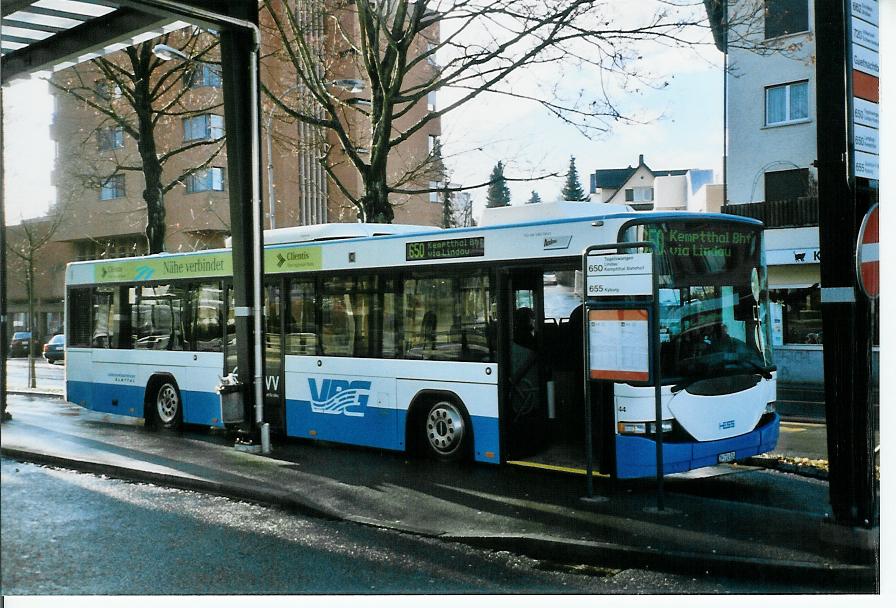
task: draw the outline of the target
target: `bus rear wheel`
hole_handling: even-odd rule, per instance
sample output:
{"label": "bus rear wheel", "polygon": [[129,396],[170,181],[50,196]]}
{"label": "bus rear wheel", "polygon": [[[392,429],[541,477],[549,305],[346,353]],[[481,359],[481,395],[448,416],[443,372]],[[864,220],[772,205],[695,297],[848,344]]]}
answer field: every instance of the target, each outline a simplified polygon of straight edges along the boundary
{"label": "bus rear wheel", "polygon": [[155,415],[160,425],[164,428],[178,428],[180,424],[182,412],[181,401],[178,389],[174,383],[166,380],[161,383],[158,387],[155,398]]}
{"label": "bus rear wheel", "polygon": [[430,405],[422,420],[421,429],[423,436],[423,444],[426,448],[428,454],[435,459],[446,461],[457,461],[465,457],[467,453],[470,433],[465,414],[457,404],[448,400],[439,400]]}

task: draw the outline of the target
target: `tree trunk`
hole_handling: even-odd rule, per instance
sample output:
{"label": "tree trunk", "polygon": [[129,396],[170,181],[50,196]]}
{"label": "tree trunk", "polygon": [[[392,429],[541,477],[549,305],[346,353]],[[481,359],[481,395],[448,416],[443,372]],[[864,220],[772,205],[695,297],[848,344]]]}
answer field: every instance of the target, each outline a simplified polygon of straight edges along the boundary
{"label": "tree trunk", "polygon": [[363,217],[361,218],[363,222],[378,223],[392,223],[394,216],[394,211],[388,199],[388,189],[384,173],[382,176],[378,175],[372,176],[369,180],[365,180],[365,194],[361,200]]}
{"label": "tree trunk", "polygon": [[[165,231],[165,211],[162,186],[162,167],[158,158],[154,131],[152,99],[147,78],[135,83],[133,104],[137,122],[136,128],[139,134],[137,141],[138,150],[141,160],[145,184],[145,188],[142,195],[147,207],[147,222],[145,230],[149,255],[164,251]],[[148,61],[151,54],[148,49],[141,48],[132,58],[135,68]],[[146,73],[149,68],[143,67],[141,73]]]}
{"label": "tree trunk", "polygon": [[28,302],[28,321],[30,336],[27,349],[28,363],[28,384],[29,388],[36,388],[36,375],[34,353],[34,343],[37,339],[37,334],[35,330],[34,285],[34,257],[32,252],[27,261],[26,278],[26,290]]}
{"label": "tree trunk", "polygon": [[165,228],[165,214],[164,201],[160,185],[157,184],[155,188],[148,186],[143,192],[143,197],[147,207],[147,223],[145,229],[149,254],[159,253],[164,251]]}
{"label": "tree trunk", "polygon": [[361,200],[362,216],[361,221],[372,223],[391,223],[394,218],[394,211],[388,197],[389,193],[387,169],[388,154],[389,150],[387,141],[377,142],[377,133],[375,132],[371,155],[371,163],[366,172],[362,173],[365,193]]}
{"label": "tree trunk", "polygon": [[138,144],[138,148],[141,158],[146,185],[142,194],[147,208],[147,223],[145,229],[149,254],[164,252],[165,230],[165,211],[161,180],[162,176],[162,167],[158,160],[151,123],[147,114],[146,121],[140,120],[139,128],[141,136]]}

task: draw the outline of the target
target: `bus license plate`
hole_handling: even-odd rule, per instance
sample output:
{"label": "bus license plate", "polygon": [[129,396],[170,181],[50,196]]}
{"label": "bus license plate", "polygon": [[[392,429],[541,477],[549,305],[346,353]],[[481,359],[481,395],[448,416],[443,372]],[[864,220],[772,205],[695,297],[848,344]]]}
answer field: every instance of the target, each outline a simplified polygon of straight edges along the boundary
{"label": "bus license plate", "polygon": [[729,463],[735,461],[735,454],[734,450],[729,452],[721,453],[718,456],[718,463]]}

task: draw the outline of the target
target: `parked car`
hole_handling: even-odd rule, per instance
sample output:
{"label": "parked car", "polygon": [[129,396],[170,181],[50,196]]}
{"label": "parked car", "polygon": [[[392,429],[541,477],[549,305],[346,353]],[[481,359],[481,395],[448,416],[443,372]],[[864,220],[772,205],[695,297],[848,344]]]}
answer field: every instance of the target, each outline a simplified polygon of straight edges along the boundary
{"label": "parked car", "polygon": [[9,347],[9,357],[20,357],[29,355],[28,354],[29,345],[32,349],[32,352],[36,352],[36,342],[33,341],[31,337],[31,332],[22,331],[14,332]]}
{"label": "parked car", "polygon": [[51,364],[64,360],[65,335],[59,334],[52,337],[43,347],[43,357]]}

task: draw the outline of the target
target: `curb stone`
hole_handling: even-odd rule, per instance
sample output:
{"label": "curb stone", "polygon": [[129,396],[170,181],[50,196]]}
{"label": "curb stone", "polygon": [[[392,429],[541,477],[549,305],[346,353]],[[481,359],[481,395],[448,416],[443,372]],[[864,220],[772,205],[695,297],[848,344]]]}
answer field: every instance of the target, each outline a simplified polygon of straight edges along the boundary
{"label": "curb stone", "polygon": [[34,389],[22,387],[15,387],[11,388],[7,387],[6,394],[11,395],[23,395],[39,397],[55,398],[64,399],[64,391],[61,389],[56,390],[50,389],[42,389],[36,388]]}
{"label": "curb stone", "polygon": [[813,478],[828,481],[828,471],[818,467],[807,465],[788,462],[778,457],[772,456],[755,456],[746,459],[743,463],[750,466],[754,466]]}

